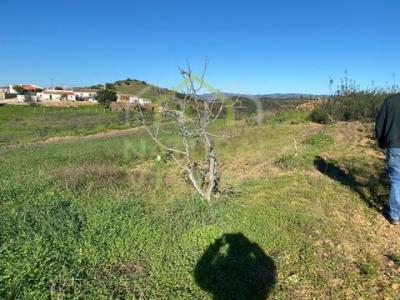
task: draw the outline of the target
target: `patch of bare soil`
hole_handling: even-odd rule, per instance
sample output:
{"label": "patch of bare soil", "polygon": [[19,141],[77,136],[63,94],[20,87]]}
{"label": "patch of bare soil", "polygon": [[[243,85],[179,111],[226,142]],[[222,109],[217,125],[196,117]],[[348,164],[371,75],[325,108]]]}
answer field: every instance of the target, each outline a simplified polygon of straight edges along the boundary
{"label": "patch of bare soil", "polygon": [[384,151],[380,150],[377,146],[377,144],[374,138],[373,127],[374,129],[374,124],[368,124],[356,122],[338,122],[336,129],[336,139],[340,142],[346,144],[349,148],[348,152],[351,152],[355,150],[362,150],[366,155],[380,159],[384,159],[385,157]]}

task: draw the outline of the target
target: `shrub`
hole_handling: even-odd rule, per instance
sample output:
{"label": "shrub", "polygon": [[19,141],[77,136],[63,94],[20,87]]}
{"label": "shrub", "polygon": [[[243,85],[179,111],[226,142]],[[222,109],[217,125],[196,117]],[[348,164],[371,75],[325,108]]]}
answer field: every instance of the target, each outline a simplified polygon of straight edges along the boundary
{"label": "shrub", "polygon": [[334,120],[341,121],[353,121],[357,120],[362,121],[373,121],[382,104],[384,100],[389,94],[388,92],[366,91],[359,91],[348,94],[344,94],[335,96],[335,98],[331,99],[322,109],[327,113],[328,113],[332,116]]}
{"label": "shrub", "polygon": [[98,91],[95,98],[99,103],[104,105],[105,107],[109,107],[111,102],[115,102],[116,101],[118,97],[116,91],[108,89],[104,89],[99,91]]}
{"label": "shrub", "polygon": [[376,88],[364,90],[359,87],[354,80],[349,79],[346,71],[346,76],[341,82],[334,96],[329,99],[326,104],[320,107],[320,110],[316,110],[311,117],[315,122],[322,123],[327,120],[327,115],[331,117],[331,121],[365,121],[367,122],[374,121],[377,114],[385,98],[392,94],[399,92],[399,87],[394,84],[393,86],[384,88]]}
{"label": "shrub", "polygon": [[110,83],[106,83],[105,85],[106,89],[113,90],[115,90],[115,88],[114,84]]}
{"label": "shrub", "polygon": [[14,86],[13,87],[13,88],[17,93],[18,94],[20,95],[24,93],[24,88],[20,85],[16,85]]}
{"label": "shrub", "polygon": [[311,120],[312,121],[321,124],[328,124],[332,121],[330,116],[329,115],[323,108],[319,107],[314,110],[313,110],[309,116]]}

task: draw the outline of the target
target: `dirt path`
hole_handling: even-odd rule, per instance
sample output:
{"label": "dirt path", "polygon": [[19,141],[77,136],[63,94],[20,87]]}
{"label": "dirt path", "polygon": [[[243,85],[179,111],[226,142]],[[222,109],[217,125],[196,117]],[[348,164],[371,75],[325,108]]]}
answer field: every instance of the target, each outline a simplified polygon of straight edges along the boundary
{"label": "dirt path", "polygon": [[30,144],[55,144],[71,142],[83,141],[87,141],[108,138],[114,138],[121,137],[134,136],[140,134],[145,133],[145,129],[144,125],[139,127],[132,128],[126,129],[120,129],[110,130],[89,135],[81,136],[59,136],[51,137],[43,141],[34,142]]}
{"label": "dirt path", "polygon": [[45,140],[25,143],[0,146],[0,150],[16,149],[22,147],[36,146],[67,143],[97,140],[101,139],[126,137],[140,135],[146,133],[146,130],[144,126],[132,128],[126,129],[120,129],[110,130],[89,135],[67,136],[57,136],[51,137]]}

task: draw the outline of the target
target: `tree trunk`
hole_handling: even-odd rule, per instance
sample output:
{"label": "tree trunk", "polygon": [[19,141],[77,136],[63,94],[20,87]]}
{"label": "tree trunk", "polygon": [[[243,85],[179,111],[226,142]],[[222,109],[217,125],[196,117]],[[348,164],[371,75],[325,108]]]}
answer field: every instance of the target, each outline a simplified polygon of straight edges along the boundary
{"label": "tree trunk", "polygon": [[209,157],[209,162],[208,185],[206,188],[206,198],[209,203],[211,200],[212,194],[218,191],[218,179],[219,181],[217,170],[217,164],[216,153],[215,149],[212,147],[210,148]]}

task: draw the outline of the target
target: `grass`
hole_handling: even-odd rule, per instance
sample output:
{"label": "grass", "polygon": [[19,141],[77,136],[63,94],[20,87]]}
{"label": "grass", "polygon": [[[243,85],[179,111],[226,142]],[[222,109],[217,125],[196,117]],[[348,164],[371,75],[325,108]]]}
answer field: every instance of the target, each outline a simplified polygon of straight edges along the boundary
{"label": "grass", "polygon": [[275,115],[271,117],[267,118],[265,122],[268,124],[293,124],[291,125],[306,123],[309,121],[309,117],[307,113],[303,110],[291,109],[287,109],[279,111],[276,115]]}
{"label": "grass", "polygon": [[[223,185],[233,187],[241,192],[238,197],[219,197],[210,208],[187,186],[181,170],[146,136],[141,136],[47,145],[32,145],[0,150],[0,298],[9,299],[77,298],[92,299],[126,298],[151,299],[229,299],[235,296],[244,299],[263,299],[268,296],[275,299],[327,299],[396,297],[399,279],[396,265],[399,241],[387,229],[379,208],[369,205],[387,193],[385,184],[379,177],[384,165],[378,157],[369,155],[370,147],[354,146],[355,139],[343,134],[341,125],[325,127],[308,123],[287,120],[268,123],[260,127],[245,127],[239,136],[217,142]],[[362,139],[366,131],[353,128],[351,133]],[[373,180],[383,183],[377,189]],[[160,162],[155,159],[158,154],[163,158]],[[280,166],[283,160],[288,166]]]}
{"label": "grass", "polygon": [[0,107],[0,145],[4,145],[42,140],[55,136],[84,135],[95,133],[110,129],[123,129],[139,125],[139,122],[131,117],[126,118],[125,114],[109,111],[98,105],[62,108],[58,107],[40,107],[4,105]]}

